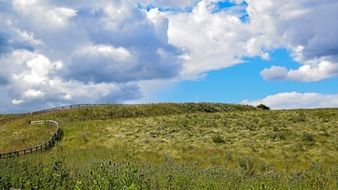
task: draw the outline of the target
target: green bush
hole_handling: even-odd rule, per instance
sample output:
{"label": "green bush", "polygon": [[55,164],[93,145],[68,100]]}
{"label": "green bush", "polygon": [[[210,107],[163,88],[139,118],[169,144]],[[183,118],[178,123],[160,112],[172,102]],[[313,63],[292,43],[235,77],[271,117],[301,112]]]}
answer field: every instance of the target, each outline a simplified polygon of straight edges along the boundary
{"label": "green bush", "polygon": [[219,144],[224,144],[225,142],[225,141],[221,135],[217,134],[218,135],[213,135],[212,138],[213,142]]}
{"label": "green bush", "polygon": [[254,170],[254,161],[248,158],[244,157],[245,158],[239,158],[237,161],[240,167],[245,173],[247,175],[253,175],[255,171]]}
{"label": "green bush", "polygon": [[275,141],[276,140],[285,140],[286,138],[286,133],[282,131],[274,131],[270,133],[269,136],[271,139]]}
{"label": "green bush", "polygon": [[314,142],[315,141],[312,134],[307,133],[303,133],[302,138],[303,141],[306,142]]}
{"label": "green bush", "polygon": [[264,110],[270,110],[270,107],[266,105],[262,104],[260,104],[256,106],[258,108]]}

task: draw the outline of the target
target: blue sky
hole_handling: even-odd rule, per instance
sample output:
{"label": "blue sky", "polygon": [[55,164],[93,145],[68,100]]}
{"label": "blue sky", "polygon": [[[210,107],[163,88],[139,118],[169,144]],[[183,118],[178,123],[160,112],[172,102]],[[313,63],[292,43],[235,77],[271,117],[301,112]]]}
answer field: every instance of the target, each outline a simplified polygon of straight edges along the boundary
{"label": "blue sky", "polygon": [[212,102],[239,103],[255,105],[263,103],[277,109],[328,107],[338,107],[338,24],[335,19],[338,15],[338,2],[334,0],[311,1],[305,0],[296,1],[254,0],[132,0],[128,1],[118,0],[84,1],[16,0],[10,1],[0,0],[0,113],[22,112],[64,105],[82,103],[136,103],[159,102]]}
{"label": "blue sky", "polygon": [[268,94],[275,94],[283,92],[301,92],[299,93],[315,92],[325,94],[338,94],[338,79],[336,78],[328,79],[315,82],[282,81],[268,81],[263,79],[260,75],[260,71],[275,64],[283,65],[290,69],[294,69],[298,67],[299,63],[295,62],[290,56],[288,51],[284,49],[278,49],[271,52],[271,60],[263,60],[260,58],[249,58],[245,59],[245,63],[233,66],[228,68],[210,72],[204,77],[199,80],[193,80],[181,81],[176,85],[168,89],[164,89],[158,93],[154,94],[153,99],[159,102],[165,101],[174,102],[222,102],[239,103],[246,99],[251,100],[255,100],[264,97]]}

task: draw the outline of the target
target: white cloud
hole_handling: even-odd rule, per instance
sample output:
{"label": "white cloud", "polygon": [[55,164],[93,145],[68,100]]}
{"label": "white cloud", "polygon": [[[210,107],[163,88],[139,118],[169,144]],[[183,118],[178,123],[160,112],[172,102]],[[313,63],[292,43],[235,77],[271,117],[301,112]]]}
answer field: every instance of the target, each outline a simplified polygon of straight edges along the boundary
{"label": "white cloud", "polygon": [[169,21],[169,27],[168,34],[170,43],[183,49],[186,53],[183,60],[185,61],[184,69],[182,73],[183,77],[188,78],[192,78],[209,71],[216,70],[232,66],[243,62],[242,58],[246,56],[259,56],[264,59],[268,59],[270,55],[264,50],[277,46],[265,39],[265,36],[259,33],[263,33],[254,25],[243,22],[240,17],[244,15],[239,12],[243,9],[230,10],[224,10],[214,13],[212,8],[213,2],[205,0],[199,2],[192,12],[177,13],[168,15]]}
{"label": "white cloud", "polygon": [[264,69],[261,73],[261,76],[266,80],[285,80],[285,79],[287,76],[288,72],[287,68],[278,66],[272,66],[272,67],[268,69]]}
{"label": "white cloud", "polygon": [[338,76],[338,65],[337,63],[333,63],[322,58],[321,60],[316,59],[314,60],[309,60],[305,62],[305,64],[294,70],[295,69],[288,70],[287,68],[278,66],[273,66],[269,69],[265,69],[261,72],[261,76],[266,80],[293,80],[305,82],[310,82],[317,81]]}
{"label": "white cloud", "polygon": [[[82,102],[101,102],[110,101],[114,102],[129,101],[139,98],[144,90],[142,84],[153,81],[188,79],[194,79],[210,71],[229,67],[243,62],[243,58],[258,56],[264,59],[269,59],[269,51],[278,48],[286,48],[291,51],[292,57],[301,64],[298,69],[288,70],[281,65],[263,70],[261,74],[266,80],[295,80],[307,82],[316,81],[337,76],[338,44],[337,30],[338,26],[336,21],[338,4],[336,0],[318,1],[314,0],[284,1],[264,0],[247,0],[247,7],[242,4],[244,0],[230,0],[238,6],[215,11],[216,0],[197,0],[171,1],[155,0],[125,1],[121,0],[77,1],[61,0],[57,1],[47,0],[14,0],[12,1],[0,1],[0,97],[1,111],[28,109],[68,103]],[[158,7],[149,11],[137,9],[136,3],[149,4]],[[249,20],[243,21],[243,17],[247,12]],[[192,12],[188,11],[191,6]],[[177,10],[172,12],[167,10]]]}
{"label": "white cloud", "polygon": [[26,50],[16,50],[0,59],[0,61],[2,68],[0,72],[0,76],[1,76],[11,82],[16,81],[20,81],[26,83],[30,85],[37,85],[46,83],[49,79],[49,74],[54,71],[59,70],[62,65],[62,63],[58,61],[52,63],[48,58],[43,55],[36,53],[30,52]]}
{"label": "white cloud", "polygon": [[305,64],[300,67],[296,70],[289,70],[288,75],[288,79],[302,81],[306,82],[317,81],[338,76],[338,63],[334,62],[330,62],[329,60],[325,60],[325,58],[324,58],[320,60],[314,59],[316,60],[309,60],[305,62]]}
{"label": "white cloud", "polygon": [[[135,65],[133,56],[131,52],[124,48],[120,47],[115,47],[108,45],[90,45],[85,47],[84,47],[74,53],[74,54],[71,58],[71,63],[67,65],[67,78],[74,79],[79,81],[92,82],[98,83],[103,82],[119,81],[131,72],[133,72]],[[134,78],[137,79],[137,77]]]}
{"label": "white cloud", "polygon": [[132,58],[132,54],[126,49],[122,47],[118,47],[118,48],[108,45],[90,45],[82,48],[74,53],[76,57],[77,56],[81,56],[96,57],[96,59],[99,57],[109,57],[113,60],[120,61],[125,61],[131,58]]}
{"label": "white cloud", "polygon": [[181,69],[181,63],[179,57],[181,53],[179,49],[169,44],[167,34],[168,18],[156,18],[156,21],[147,17],[147,13],[136,8],[136,1],[110,1],[106,0],[96,1],[69,1],[16,0],[0,2],[0,22],[1,26],[0,31],[0,112],[17,111],[23,111],[73,103],[120,102],[141,98],[139,81],[177,77]]}
{"label": "white cloud", "polygon": [[31,22],[35,27],[39,27],[45,29],[54,30],[61,27],[65,27],[68,23],[70,18],[74,17],[76,14],[76,10],[64,7],[56,7],[50,6],[43,1],[39,0],[14,0],[13,2],[13,6],[19,15],[25,18],[29,15],[30,19],[27,20],[27,22]]}
{"label": "white cloud", "polygon": [[153,0],[151,1],[154,6],[164,8],[186,8],[191,7],[199,1],[200,0],[169,0],[171,1],[165,0]]}
{"label": "white cloud", "polygon": [[40,45],[44,43],[39,39],[36,38],[33,33],[32,33],[25,31],[21,31],[18,29],[14,29],[17,33],[19,37],[30,44],[35,45]]}
{"label": "white cloud", "polygon": [[71,58],[71,62],[66,66],[65,78],[86,82],[100,83],[103,82],[126,82],[162,78],[173,77],[177,75],[180,67],[177,59],[174,54],[166,49],[159,48],[149,57],[148,52],[142,52],[142,54],[146,53],[147,57],[142,56],[138,50],[133,49],[129,50],[122,47],[115,47],[107,45],[92,45],[79,49],[81,50],[75,52]]}
{"label": "white cloud", "polygon": [[10,102],[13,103],[11,104],[18,105],[24,102],[25,101],[21,100],[14,99]]}
{"label": "white cloud", "polygon": [[[337,35],[338,27],[337,23],[335,19],[338,15],[338,2],[333,0],[322,1],[306,0],[295,1],[291,0],[283,1],[265,0],[267,1],[255,0],[247,0],[247,6],[245,9],[239,5],[232,8],[225,9],[217,12],[213,12],[213,3],[217,1],[207,0],[201,0],[194,8],[192,12],[184,12],[168,14],[169,22],[169,29],[168,31],[170,43],[183,49],[186,53],[183,60],[185,63],[182,75],[194,77],[209,71],[224,68],[241,63],[244,57],[250,57],[259,56],[264,59],[269,59],[268,51],[278,48],[285,48],[291,51],[291,56],[301,64],[298,69],[290,70],[286,76],[278,76],[277,78],[264,76],[265,79],[294,80],[309,82],[310,81],[316,81],[337,76],[338,54],[338,39]],[[249,22],[242,22],[241,17],[246,12],[248,15]],[[268,73],[269,69],[267,69],[262,73]],[[272,68],[271,72],[276,71],[276,68]],[[280,65],[278,71],[284,66]],[[242,3],[241,0],[236,3]]]}
{"label": "white cloud", "polygon": [[25,50],[17,50],[0,59],[0,64],[4,69],[0,69],[0,78],[6,78],[6,84],[0,85],[0,104],[2,105],[0,108],[0,112],[17,111],[27,111],[57,106],[65,104],[80,103],[95,103],[120,102],[141,97],[140,96],[140,90],[138,85],[134,83],[110,83],[88,84],[78,81],[66,81],[59,76],[55,74],[60,68],[60,62],[53,62],[43,55]]}
{"label": "white cloud", "polygon": [[283,93],[279,93],[274,95],[271,95],[259,100],[255,100],[251,101],[247,100],[242,101],[242,105],[243,104],[257,105],[262,103],[267,105],[274,109],[283,109],[306,108],[317,108],[334,107],[338,107],[338,94],[329,94],[309,93],[287,92]]}
{"label": "white cloud", "polygon": [[[275,79],[293,80],[306,82],[317,81],[338,76],[337,72],[338,64],[338,40],[337,36],[338,26],[335,19],[338,15],[337,9],[338,7],[338,2],[334,0],[319,1],[309,0],[292,1],[294,0],[281,1],[265,0],[267,1],[253,0],[248,0],[248,6],[247,10],[250,17],[250,21],[253,26],[260,29],[265,36],[264,40],[271,41],[290,50],[294,60],[300,63],[299,69],[290,69],[288,73],[282,72],[286,75]],[[275,73],[276,67],[261,72],[267,74]],[[263,75],[264,78],[273,80],[275,78]]]}
{"label": "white cloud", "polygon": [[38,90],[30,89],[23,93],[24,96],[30,98],[40,98],[44,96],[44,92]]}

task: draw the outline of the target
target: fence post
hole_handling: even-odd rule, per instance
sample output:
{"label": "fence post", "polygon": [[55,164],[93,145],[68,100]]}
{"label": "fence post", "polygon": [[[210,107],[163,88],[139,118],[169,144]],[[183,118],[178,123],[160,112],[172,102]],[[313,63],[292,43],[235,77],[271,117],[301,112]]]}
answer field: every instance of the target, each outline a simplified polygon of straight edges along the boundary
{"label": "fence post", "polygon": [[[41,145],[37,146],[22,150],[16,151],[0,154],[0,159],[4,159],[8,158],[17,157],[30,153],[38,152],[40,148],[41,153],[42,152],[54,146],[56,141],[60,139],[61,135],[61,131],[60,130],[59,125],[56,121],[50,120],[42,120],[38,121],[32,121],[29,123],[33,125],[36,124],[44,124],[48,126],[54,126],[57,128],[56,131],[48,141]],[[31,114],[34,114],[36,112],[31,112]],[[0,123],[4,122],[2,121],[4,120],[0,120]],[[65,107],[62,107],[62,109],[65,109]],[[21,117],[19,116],[15,117],[17,118]]]}

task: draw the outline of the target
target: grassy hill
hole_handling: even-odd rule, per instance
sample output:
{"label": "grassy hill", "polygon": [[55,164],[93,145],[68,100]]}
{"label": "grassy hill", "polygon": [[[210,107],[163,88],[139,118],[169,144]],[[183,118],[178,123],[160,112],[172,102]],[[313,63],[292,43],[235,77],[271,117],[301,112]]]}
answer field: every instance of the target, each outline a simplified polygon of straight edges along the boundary
{"label": "grassy hill", "polygon": [[15,114],[3,114],[1,115],[0,113],[0,120],[3,119],[9,118],[15,116]]}
{"label": "grassy hill", "polygon": [[52,187],[66,189],[188,189],[338,189],[338,109],[291,110],[275,111],[262,111],[249,106],[204,103],[196,104],[186,104],[112,105],[75,109],[29,116],[6,124],[0,127],[0,152],[41,143],[50,135],[51,129],[45,126],[29,126],[21,125],[28,120],[51,119],[59,122],[64,134],[62,140],[50,151],[7,160],[0,160],[0,190],[12,187],[28,189],[48,189]]}

